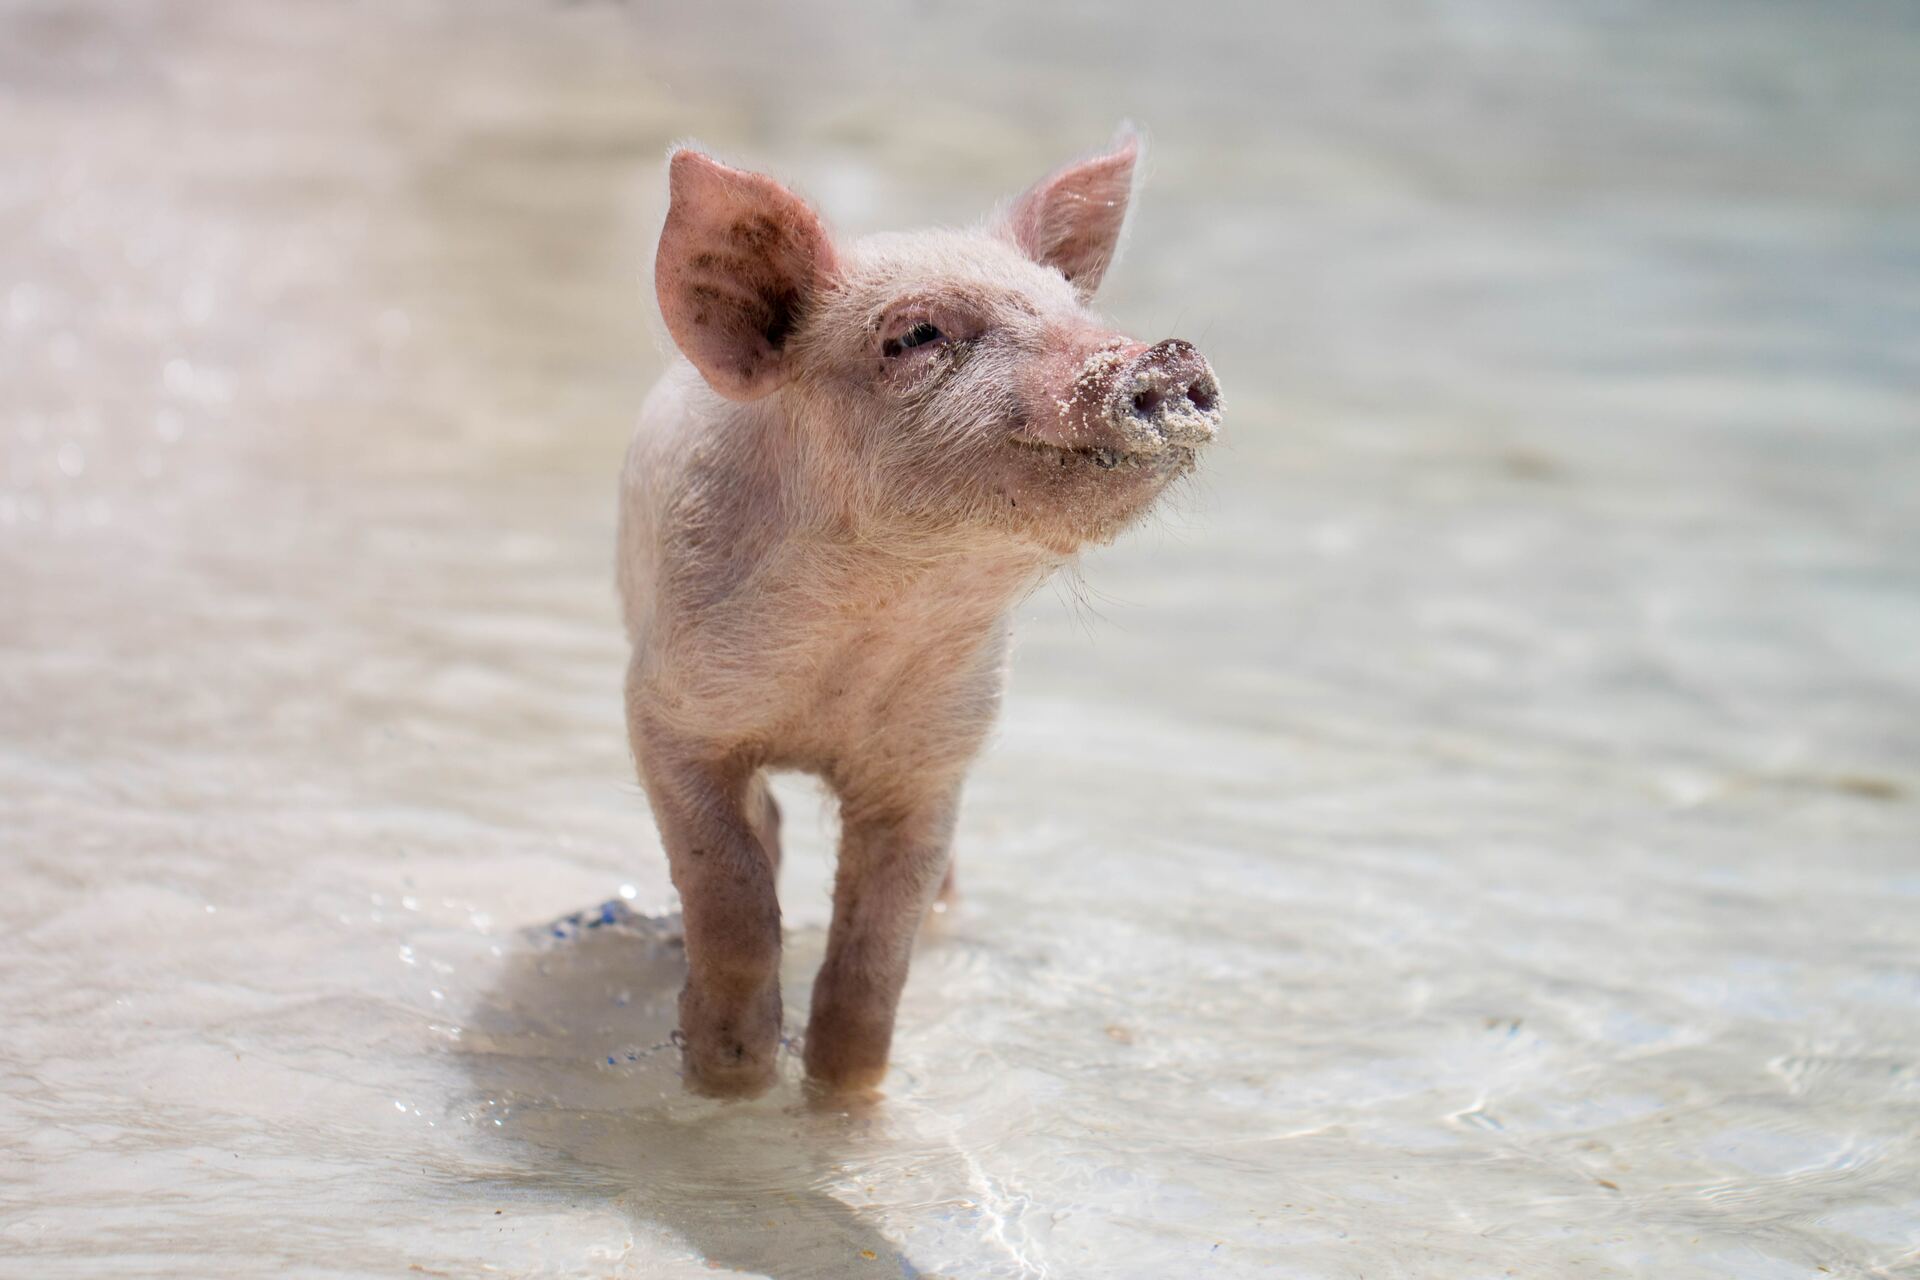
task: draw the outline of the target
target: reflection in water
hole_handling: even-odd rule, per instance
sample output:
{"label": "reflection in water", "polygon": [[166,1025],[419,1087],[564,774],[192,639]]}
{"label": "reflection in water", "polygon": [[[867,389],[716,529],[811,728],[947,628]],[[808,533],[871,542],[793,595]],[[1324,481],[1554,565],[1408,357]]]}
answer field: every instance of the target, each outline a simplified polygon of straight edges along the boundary
{"label": "reflection in water", "polygon": [[[825,1189],[835,1168],[835,1146],[852,1119],[812,1114],[801,1108],[702,1104],[682,1094],[673,1032],[675,999],[686,970],[678,939],[658,929],[595,920],[592,931],[564,940],[559,948],[517,949],[468,1019],[459,1054],[484,1102],[480,1115],[499,1119],[502,1136],[527,1148],[514,1156],[529,1183],[547,1169],[564,1191],[596,1190],[624,1209],[684,1237],[702,1256],[737,1270],[776,1277],[821,1275],[896,1251],[875,1227]],[[902,1275],[920,1274],[901,1258]]]}
{"label": "reflection in water", "polygon": [[[1046,1269],[1011,1244],[991,1208],[974,1200],[975,1165],[962,1151],[916,1129],[914,1109],[807,1104],[798,1091],[798,1056],[790,1057],[782,1088],[752,1103],[708,1101],[689,1094],[681,1084],[673,1008],[686,972],[677,916],[643,917],[612,903],[541,929],[510,950],[497,980],[468,1013],[456,1056],[469,1074],[480,1133],[510,1144],[515,1186],[602,1197],[650,1231],[666,1231],[713,1264],[777,1279],[858,1273],[866,1262],[903,1277],[1042,1275]],[[908,1171],[926,1222],[918,1264],[880,1229],[884,1213],[860,1181]],[[813,928],[788,939],[785,969],[788,1008],[805,1010],[809,980],[824,951],[824,932]]]}
{"label": "reflection in water", "polygon": [[[1502,0],[1223,5],[1168,19],[1166,6],[685,6],[430,0],[372,7],[0,1],[0,1151],[0,1264],[59,1274],[1186,1277],[1900,1275],[1920,1247],[1920,988],[1911,923],[1920,894],[1920,436],[1920,168],[1912,160],[1920,23],[1905,5],[1509,4]],[[957,842],[967,903],[920,946],[883,1107],[857,1116],[808,1111],[792,1075],[763,1100],[729,1107],[682,1094],[665,1041],[676,955],[643,921],[674,904],[619,722],[623,645],[611,590],[613,483],[636,404],[662,364],[646,282],[667,143],[688,134],[787,177],[853,232],[971,217],[1129,116],[1151,130],[1148,184],[1103,302],[1128,331],[1201,343],[1233,397],[1224,439],[1182,504],[1025,610],[1004,729],[970,782]],[[783,780],[788,1009],[803,1011],[827,913],[832,829],[812,791]],[[535,945],[522,930],[617,893],[642,914]]]}

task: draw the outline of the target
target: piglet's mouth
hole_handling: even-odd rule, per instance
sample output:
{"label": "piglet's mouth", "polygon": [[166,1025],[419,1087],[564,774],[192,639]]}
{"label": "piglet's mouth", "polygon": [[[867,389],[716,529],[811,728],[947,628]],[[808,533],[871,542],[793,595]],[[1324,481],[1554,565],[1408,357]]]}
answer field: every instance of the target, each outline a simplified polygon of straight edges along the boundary
{"label": "piglet's mouth", "polygon": [[1058,445],[1019,435],[1009,437],[1010,443],[1029,451],[1057,458],[1060,466],[1065,467],[1083,461],[1101,470],[1134,469],[1145,467],[1164,467],[1192,457],[1193,450],[1180,446],[1165,447],[1151,452],[1135,452],[1108,445]]}

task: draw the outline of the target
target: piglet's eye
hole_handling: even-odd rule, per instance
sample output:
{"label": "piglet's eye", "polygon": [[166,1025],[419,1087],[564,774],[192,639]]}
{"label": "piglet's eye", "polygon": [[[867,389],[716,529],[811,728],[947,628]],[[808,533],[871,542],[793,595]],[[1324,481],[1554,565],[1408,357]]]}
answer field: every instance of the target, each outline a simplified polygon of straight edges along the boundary
{"label": "piglet's eye", "polygon": [[883,354],[888,357],[898,356],[904,351],[940,341],[944,336],[938,328],[929,322],[921,322],[896,339],[888,339],[882,346]]}

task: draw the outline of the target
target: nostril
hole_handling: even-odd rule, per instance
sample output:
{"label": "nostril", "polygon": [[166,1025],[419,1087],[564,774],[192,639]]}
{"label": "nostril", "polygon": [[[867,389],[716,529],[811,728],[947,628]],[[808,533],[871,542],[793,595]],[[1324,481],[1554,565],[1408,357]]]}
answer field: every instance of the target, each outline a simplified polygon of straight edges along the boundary
{"label": "nostril", "polygon": [[1135,393],[1132,398],[1132,403],[1135,413],[1141,416],[1151,416],[1160,405],[1163,398],[1158,390],[1148,389]]}
{"label": "nostril", "polygon": [[1216,407],[1217,396],[1213,389],[1205,384],[1196,382],[1187,388],[1186,393],[1188,400],[1198,409],[1203,412],[1210,412]]}

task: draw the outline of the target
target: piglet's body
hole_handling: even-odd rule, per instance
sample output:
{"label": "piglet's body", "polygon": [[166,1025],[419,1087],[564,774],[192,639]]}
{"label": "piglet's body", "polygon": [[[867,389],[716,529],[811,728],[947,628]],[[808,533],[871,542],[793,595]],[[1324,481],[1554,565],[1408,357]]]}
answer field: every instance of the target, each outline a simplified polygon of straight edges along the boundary
{"label": "piglet's body", "polygon": [[622,477],[619,574],[633,654],[626,687],[630,738],[683,902],[689,977],[679,1005],[689,1083],[709,1093],[754,1093],[772,1081],[780,1026],[779,813],[764,783],[767,770],[795,769],[820,775],[841,800],[842,830],[831,931],[804,1044],[808,1076],[829,1089],[873,1087],[882,1078],[916,929],[950,871],[950,842],[963,778],[999,708],[1012,604],[1085,545],[1111,539],[1187,468],[1218,425],[1218,388],[1203,358],[1182,341],[1148,347],[1108,330],[1085,306],[1118,243],[1137,151],[1128,137],[1112,153],[1061,170],[983,229],[875,237],[838,245],[806,204],[773,181],[682,150],[671,158],[671,205],[655,265],[660,307],[683,357],[649,398]]}

